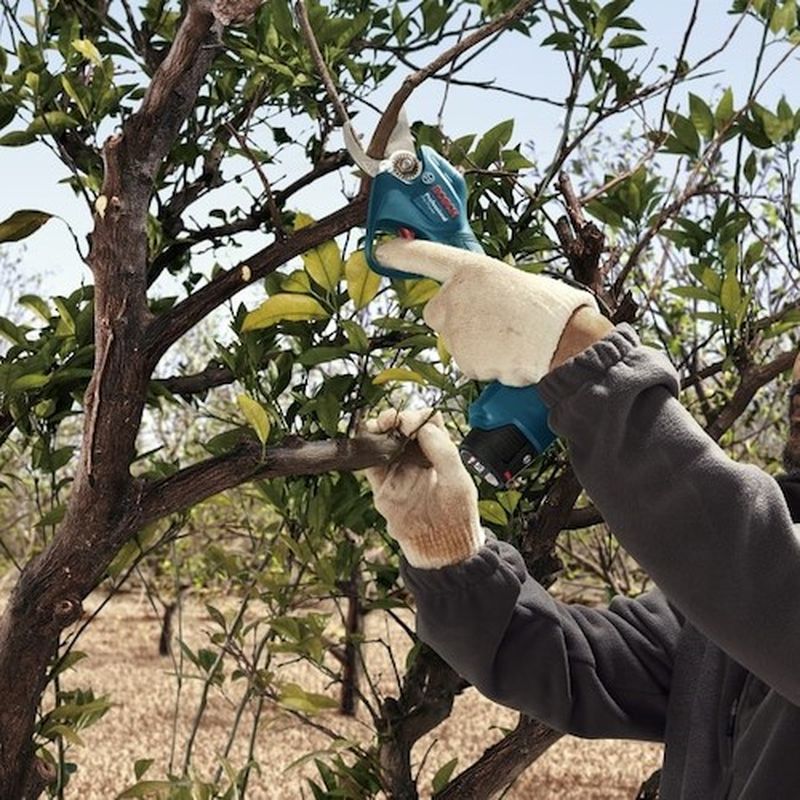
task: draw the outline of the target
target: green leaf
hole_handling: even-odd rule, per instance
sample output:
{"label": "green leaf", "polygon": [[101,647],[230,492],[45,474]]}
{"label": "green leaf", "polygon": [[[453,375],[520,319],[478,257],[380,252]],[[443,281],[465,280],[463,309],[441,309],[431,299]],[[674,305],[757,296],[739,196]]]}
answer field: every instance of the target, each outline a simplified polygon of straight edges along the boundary
{"label": "green leaf", "polygon": [[409,307],[424,304],[429,300],[438,292],[440,285],[434,280],[427,278],[407,280],[405,283],[406,290],[402,296],[402,304]]}
{"label": "green leaf", "polygon": [[265,444],[268,438],[270,430],[270,423],[268,415],[263,406],[255,400],[245,394],[237,396],[237,402],[241,411],[248,422],[255,431],[261,444]]}
{"label": "green leaf", "polygon": [[381,385],[390,381],[409,382],[413,382],[424,385],[426,380],[418,373],[410,369],[394,367],[383,370],[373,377],[372,383],[376,385]]}
{"label": "green leaf", "polygon": [[369,348],[369,341],[366,333],[361,325],[351,320],[343,320],[341,325],[348,339],[348,345],[355,353],[366,353]]}
{"label": "green leaf", "polygon": [[433,777],[432,782],[432,789],[434,794],[443,790],[448,784],[458,762],[458,758],[454,758],[447,762],[439,768]]}
{"label": "green leaf", "polygon": [[[302,256],[304,267],[313,280],[325,290],[333,290],[341,278],[343,266],[340,250],[335,241],[329,240],[306,252]],[[308,215],[301,212],[296,214],[294,227],[295,231],[299,230],[312,224],[315,220]]]}
{"label": "green leaf", "polygon": [[504,170],[514,172],[525,169],[533,168],[534,163],[532,162],[516,149],[510,150],[503,150],[501,156]]}
{"label": "green leaf", "polygon": [[135,777],[138,782],[154,762],[154,759],[148,758],[146,759],[139,759],[134,762],[134,769]]}
{"label": "green leaf", "polygon": [[364,251],[360,250],[350,254],[345,264],[345,273],[348,294],[358,310],[364,307],[375,297],[380,288],[380,276],[369,269]]}
{"label": "green leaf", "polygon": [[697,130],[691,120],[677,113],[670,114],[670,122],[676,138],[685,149],[687,154],[695,156],[699,154],[700,145],[700,141]]}
{"label": "green leaf", "polygon": [[744,175],[747,181],[752,184],[756,178],[757,170],[757,160],[754,152],[751,152],[745,162],[743,170]]}
{"label": "green leaf", "polygon": [[783,4],[777,7],[770,18],[770,29],[772,33],[776,34],[783,30],[789,31],[797,25],[797,7],[796,0],[786,0]]}
{"label": "green leaf", "polygon": [[75,322],[69,309],[63,299],[59,297],[54,297],[53,301],[57,308],[59,313],[59,321],[56,332],[60,336],[75,336],[76,328]]}
{"label": "green leaf", "polygon": [[725,91],[714,113],[715,125],[716,131],[719,132],[726,127],[733,116],[734,99],[732,90],[729,86]]}
{"label": "green leaf", "polygon": [[285,707],[299,711],[312,714],[322,711],[337,708],[338,704],[337,700],[321,694],[306,691],[299,685],[292,683],[282,685],[278,700],[279,704]]}
{"label": "green leaf", "polygon": [[481,500],[478,504],[481,518],[489,522],[505,526],[508,522],[508,517],[506,511],[499,502],[492,500]]}
{"label": "green leaf", "polygon": [[28,130],[23,131],[12,131],[0,137],[0,146],[24,146],[36,141],[36,135]]}
{"label": "green leaf", "polygon": [[116,800],[126,800],[129,798],[149,798],[156,797],[162,800],[168,796],[173,789],[177,789],[179,787],[169,781],[157,780],[140,781],[116,796]]}
{"label": "green leaf", "polygon": [[261,306],[247,314],[242,326],[244,332],[270,327],[282,321],[305,321],[315,319],[325,319],[330,315],[315,298],[299,294],[286,294],[280,293],[268,298]]}
{"label": "green leaf", "polygon": [[308,273],[303,270],[295,270],[290,275],[285,278],[281,284],[281,289],[286,292],[291,292],[296,293],[307,294],[311,292],[311,285]]}
{"label": "green leaf", "polygon": [[793,132],[794,122],[793,117],[788,119],[784,119],[762,107],[758,107],[757,112],[767,136],[772,143],[776,144],[780,142]]}
{"label": "green leaf", "polygon": [[338,398],[332,393],[323,391],[317,397],[315,401],[315,411],[320,424],[324,431],[330,436],[334,436],[337,434],[339,421],[341,414],[341,404]]}
{"label": "green leaf", "polygon": [[719,298],[709,290],[698,286],[680,286],[669,289],[671,293],[677,296],[689,299],[700,300],[719,304]]}
{"label": "green leaf", "polygon": [[42,373],[30,373],[21,376],[14,380],[10,388],[15,391],[28,391],[38,389],[48,384],[50,380],[50,376]]}
{"label": "green leaf", "polygon": [[742,298],[742,293],[735,267],[727,270],[725,277],[723,281],[720,296],[720,300],[723,310],[733,319],[735,318],[739,309]]}
{"label": "green leaf", "polygon": [[49,740],[53,740],[59,738],[72,745],[80,747],[84,746],[84,742],[75,730],[67,725],[55,723],[46,723],[42,728],[41,735]]}
{"label": "green leaf", "polygon": [[594,35],[598,40],[602,38],[611,23],[625,11],[631,4],[633,0],[612,0],[600,10],[595,26]]}
{"label": "green leaf", "polygon": [[704,139],[711,139],[714,134],[714,115],[710,108],[703,99],[696,95],[690,93],[689,97],[690,105],[690,118],[695,128]]}
{"label": "green leaf", "polygon": [[576,45],[575,37],[571,34],[563,31],[556,31],[545,38],[542,42],[542,46],[547,46],[552,45],[555,50],[562,51],[572,50]]}
{"label": "green leaf", "polygon": [[57,525],[63,518],[66,512],[66,505],[58,505],[40,517],[36,524],[36,527],[41,528],[53,525]]}
{"label": "green leaf", "polygon": [[102,56],[94,44],[89,39],[76,39],[71,43],[74,50],[81,54],[85,58],[96,66],[102,66]]}
{"label": "green leaf", "polygon": [[28,132],[39,135],[50,134],[57,134],[69,129],[78,126],[79,122],[63,111],[49,111],[44,114],[34,117],[28,128]]}
{"label": "green leaf", "polygon": [[40,316],[45,322],[49,322],[52,312],[44,299],[36,295],[28,294],[22,296],[18,299],[18,303],[28,308]]}
{"label": "green leaf", "polygon": [[82,660],[88,657],[87,653],[82,651],[72,650],[63,657],[59,662],[57,667],[52,673],[51,677],[61,674],[67,670],[72,668]]}
{"label": "green leaf", "polygon": [[508,119],[495,126],[485,133],[477,145],[472,155],[472,160],[478,168],[486,168],[493,162],[499,159],[501,150],[509,141],[513,132],[514,120]]}
{"label": "green leaf", "polygon": [[621,33],[613,37],[608,44],[608,47],[614,49],[622,49],[633,48],[645,45],[646,44],[645,40],[635,34]]}
{"label": "green leaf", "polygon": [[86,105],[75,87],[66,75],[62,73],[61,78],[62,87],[69,97],[75,103],[84,119],[88,119],[88,111]]}
{"label": "green leaf", "polygon": [[35,210],[19,210],[0,223],[0,243],[18,241],[28,237],[36,231],[52,218],[51,214]]}

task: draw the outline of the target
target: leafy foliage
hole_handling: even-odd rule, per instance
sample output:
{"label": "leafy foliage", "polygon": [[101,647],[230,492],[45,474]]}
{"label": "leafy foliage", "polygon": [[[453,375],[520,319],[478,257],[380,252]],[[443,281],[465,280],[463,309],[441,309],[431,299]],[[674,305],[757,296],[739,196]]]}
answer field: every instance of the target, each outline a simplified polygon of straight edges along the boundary
{"label": "leafy foliage", "polygon": [[[787,98],[763,100],[760,82],[775,83],[754,59],[753,88],[745,98],[726,86],[703,93],[692,80],[713,63],[714,53],[690,63],[677,45],[673,66],[650,65],[647,34],[634,0],[543,2],[516,17],[500,40],[519,35],[555,54],[569,86],[557,105],[563,132],[550,155],[529,144],[528,99],[517,95],[509,119],[481,119],[475,132],[456,136],[430,113],[412,126],[417,143],[434,147],[466,175],[470,221],[486,252],[528,270],[575,271],[576,255],[564,233],[562,169],[574,177],[578,206],[604,229],[600,291],[615,310],[629,292],[641,309],[635,324],[645,341],[662,346],[682,374],[685,404],[732,453],[774,468],[782,423],[774,385],[740,407],[739,391],[752,365],[771,364],[790,349],[799,309],[791,277],[800,269],[793,219],[796,202],[794,144],[800,132],[800,113]],[[162,321],[224,279],[252,288],[225,318],[163,360],[149,384],[145,416],[132,471],[140,485],[162,487],[188,466],[223,462],[247,439],[260,443],[262,462],[278,447],[353,435],[367,413],[424,399],[442,410],[455,436],[466,432],[466,413],[479,388],[459,376],[444,346],[422,321],[422,308],[439,288],[432,280],[381,280],[367,268],[355,220],[343,235],[324,234],[310,249],[263,272],[264,250],[255,251],[227,271],[219,263],[249,244],[285,246],[297,232],[323,228],[316,202],[336,196],[330,174],[339,172],[343,208],[353,200],[357,184],[336,144],[338,119],[287,0],[272,0],[259,8],[251,24],[227,31],[195,105],[157,172],[146,227],[149,314]],[[362,618],[377,611],[402,628],[410,600],[399,582],[398,557],[362,479],[347,472],[262,479],[186,509],[175,508],[122,543],[102,578],[112,592],[134,579],[169,606],[190,589],[208,602],[209,635],[204,647],[178,646],[176,675],[200,681],[204,697],[237,686],[242,705],[272,703],[313,723],[340,703],[332,688],[354,683],[348,669],[364,670]],[[0,153],[48,144],[70,169],[69,183],[97,223],[119,211],[103,190],[102,138],[130,120],[174,40],[181,18],[176,4],[147,0],[129,12],[59,2],[39,7],[27,28],[3,5],[8,28],[0,50]],[[97,372],[94,287],[86,284],[67,296],[47,297],[26,291],[0,321],[5,348],[0,361],[0,506],[20,529],[4,543],[2,565],[11,571],[50,545],[69,506],[71,487],[83,449],[79,425],[91,426]],[[353,115],[427,57],[510,10],[507,0],[424,0],[420,4],[335,0],[308,3],[310,22],[339,92]],[[314,798],[372,797],[408,778],[387,773],[380,748],[394,746],[387,710],[424,695],[431,655],[409,637],[408,661],[389,689],[368,679],[354,688],[374,737],[368,744],[334,736],[329,751],[311,756],[319,775],[308,783]],[[76,767],[67,757],[81,746],[80,730],[113,710],[113,699],[59,690],[59,676],[68,668],[81,670],[80,629],[67,631],[51,667],[51,687],[36,732],[37,747],[57,768],[56,797]],[[542,501],[564,472],[566,454],[557,446],[534,464],[519,485],[499,492],[481,485],[480,518],[499,536],[530,548],[530,531],[547,507]],[[220,761],[213,780],[199,780],[192,772],[193,740],[188,740],[181,765],[153,777],[150,758],[136,763],[133,783],[120,797],[241,797],[257,764]],[[640,592],[646,579],[629,580],[629,563],[604,528],[568,536],[565,577],[590,578],[599,590]],[[730,23],[758,25],[766,45],[789,55],[798,37],[796,0],[735,2]],[[22,241],[52,218],[48,212],[20,209],[0,224],[0,243]],[[328,688],[306,687],[286,678],[285,664],[295,658],[314,666]],[[458,784],[455,754],[445,754],[432,779],[434,793]],[[475,84],[457,60],[443,82]],[[218,594],[241,598],[237,609],[221,609]],[[621,139],[612,133],[611,122],[628,126]],[[256,730],[233,729],[231,737],[256,736]]]}

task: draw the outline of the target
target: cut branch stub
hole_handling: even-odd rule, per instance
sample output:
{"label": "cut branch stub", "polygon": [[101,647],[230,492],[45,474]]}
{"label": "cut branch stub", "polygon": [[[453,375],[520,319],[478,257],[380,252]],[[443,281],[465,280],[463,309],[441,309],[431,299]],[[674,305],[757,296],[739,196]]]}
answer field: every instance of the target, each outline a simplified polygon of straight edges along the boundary
{"label": "cut branch stub", "polygon": [[240,24],[250,22],[253,18],[258,9],[262,4],[262,0],[215,0],[211,5],[211,12],[218,21],[223,25],[228,26],[234,24]]}
{"label": "cut branch stub", "polygon": [[569,263],[570,269],[576,280],[589,287],[607,302],[602,283],[603,272],[600,268],[600,261],[605,245],[605,235],[593,222],[586,220],[579,200],[566,173],[560,172],[558,180],[559,190],[564,200],[568,215],[559,219],[556,224],[556,232]]}

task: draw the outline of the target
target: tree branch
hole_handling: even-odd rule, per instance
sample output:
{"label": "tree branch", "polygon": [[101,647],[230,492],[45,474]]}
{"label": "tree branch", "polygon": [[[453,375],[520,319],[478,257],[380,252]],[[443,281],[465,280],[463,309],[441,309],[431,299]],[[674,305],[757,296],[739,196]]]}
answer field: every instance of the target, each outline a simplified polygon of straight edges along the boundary
{"label": "tree branch", "polygon": [[252,480],[291,476],[319,474],[336,470],[353,471],[390,462],[401,450],[415,458],[423,458],[415,442],[393,435],[379,435],[364,433],[350,439],[338,439],[308,442],[295,437],[287,437],[280,445],[267,448],[264,455],[261,445],[253,440],[244,440],[231,452],[187,467],[168,477],[141,486],[137,506],[137,528],[198,503],[220,492]]}
{"label": "tree branch", "polygon": [[[291,259],[352,228],[365,220],[368,199],[360,197],[312,225],[301,229],[282,242],[274,242],[233,268],[221,274],[166,313],[153,320],[148,329],[146,349],[149,361],[154,365],[170,346],[213,310],[247,286],[271,273]],[[246,265],[250,271],[243,270]]]}
{"label": "tree branch", "polygon": [[202,394],[213,388],[232,383],[237,378],[231,369],[222,365],[211,363],[201,372],[189,375],[179,375],[157,380],[156,383],[163,387],[173,394],[187,398],[194,395]]}
{"label": "tree branch", "polygon": [[440,792],[434,795],[434,800],[481,800],[494,796],[508,786],[532,763],[564,735],[543,723],[521,714],[517,726],[510,734],[486,750],[476,762],[457,776]]}
{"label": "tree branch", "polygon": [[349,121],[349,115],[343,103],[328,69],[320,49],[310,22],[306,6],[303,0],[298,0],[295,4],[295,12],[303,35],[309,48],[311,55],[329,98],[337,113],[343,126]]}
{"label": "tree branch", "polygon": [[781,374],[791,368],[798,353],[796,349],[781,354],[768,364],[761,366],[755,366],[747,368],[742,375],[741,380],[731,399],[707,427],[707,433],[715,440],[719,440],[724,433],[731,427],[747,407],[757,391]]}
{"label": "tree branch", "polygon": [[368,155],[375,158],[383,157],[386,146],[397,121],[398,115],[407,99],[420,84],[446,66],[460,55],[494,34],[508,27],[520,19],[537,4],[538,0],[522,0],[507,12],[465,37],[436,58],[426,66],[406,78],[401,86],[389,102],[374,133],[368,149]]}

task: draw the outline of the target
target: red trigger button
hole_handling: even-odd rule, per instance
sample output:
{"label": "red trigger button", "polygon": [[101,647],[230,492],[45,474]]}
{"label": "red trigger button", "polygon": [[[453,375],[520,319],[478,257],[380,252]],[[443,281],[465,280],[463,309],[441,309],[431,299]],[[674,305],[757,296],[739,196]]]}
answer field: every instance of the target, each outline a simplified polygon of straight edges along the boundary
{"label": "red trigger button", "polygon": [[414,240],[416,237],[414,231],[408,228],[402,227],[398,229],[398,234],[402,239],[409,240]]}

